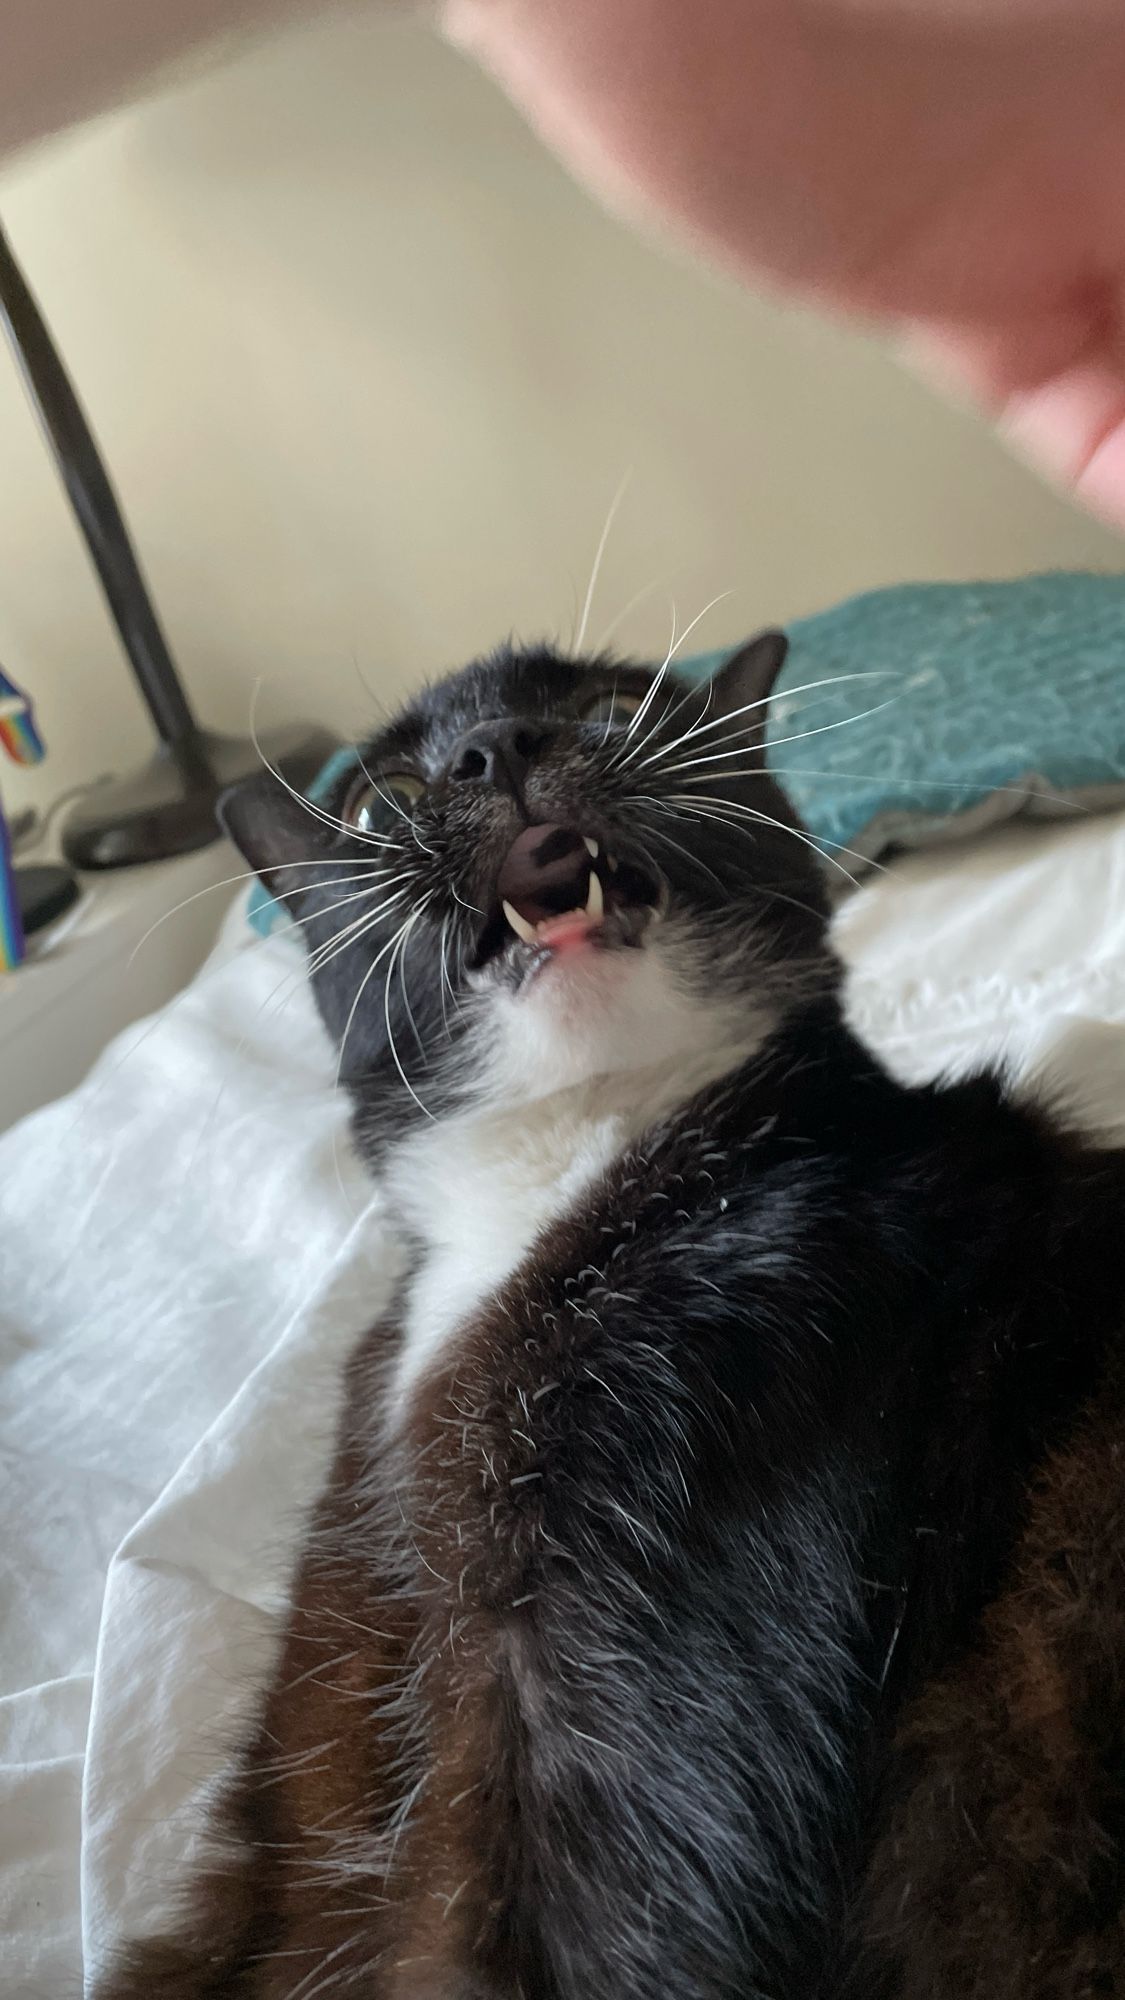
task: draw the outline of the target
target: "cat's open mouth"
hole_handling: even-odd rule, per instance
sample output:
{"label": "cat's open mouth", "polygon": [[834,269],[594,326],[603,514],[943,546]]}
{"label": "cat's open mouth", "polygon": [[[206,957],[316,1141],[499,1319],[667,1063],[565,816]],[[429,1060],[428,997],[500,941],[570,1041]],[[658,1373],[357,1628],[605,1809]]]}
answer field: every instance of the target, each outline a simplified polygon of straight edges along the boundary
{"label": "cat's open mouth", "polygon": [[593,836],[571,826],[549,823],[529,826],[514,841],[497,872],[495,904],[481,932],[470,966],[475,971],[515,972],[521,980],[560,955],[581,950],[639,946],[662,900],[663,886],[654,871],[630,857],[616,855]]}

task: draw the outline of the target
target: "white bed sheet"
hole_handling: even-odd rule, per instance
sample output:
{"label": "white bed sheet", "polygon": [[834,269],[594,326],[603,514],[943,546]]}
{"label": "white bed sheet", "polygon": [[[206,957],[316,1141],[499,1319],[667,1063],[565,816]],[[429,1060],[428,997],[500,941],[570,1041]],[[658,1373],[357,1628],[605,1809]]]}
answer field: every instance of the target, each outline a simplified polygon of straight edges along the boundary
{"label": "white bed sheet", "polygon": [[[0,1991],[11,2000],[78,2000],[116,1940],[158,1928],[191,1860],[201,1805],[269,1667],[302,1520],[326,1469],[343,1355],[380,1308],[394,1255],[348,1145],[330,1057],[288,938],[249,943],[238,908],[211,962],[173,1006],[114,1045],[79,1091],[0,1138]],[[843,906],[836,933],[851,967],[852,1014],[898,1072],[914,1079],[994,1058],[1046,1079],[1091,1120],[1125,1136],[1125,815],[1054,828],[1011,828],[960,850],[905,860]]]}

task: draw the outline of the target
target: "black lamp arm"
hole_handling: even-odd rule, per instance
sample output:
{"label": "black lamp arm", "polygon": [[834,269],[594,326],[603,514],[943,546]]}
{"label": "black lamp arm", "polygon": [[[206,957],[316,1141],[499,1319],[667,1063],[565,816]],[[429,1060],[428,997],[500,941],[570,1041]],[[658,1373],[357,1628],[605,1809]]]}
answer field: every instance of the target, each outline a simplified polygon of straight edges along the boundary
{"label": "black lamp arm", "polygon": [[154,608],[117,499],[80,404],[31,291],[0,227],[0,318],[60,472],[123,645],[160,737],[168,747],[187,754],[198,750],[201,736]]}

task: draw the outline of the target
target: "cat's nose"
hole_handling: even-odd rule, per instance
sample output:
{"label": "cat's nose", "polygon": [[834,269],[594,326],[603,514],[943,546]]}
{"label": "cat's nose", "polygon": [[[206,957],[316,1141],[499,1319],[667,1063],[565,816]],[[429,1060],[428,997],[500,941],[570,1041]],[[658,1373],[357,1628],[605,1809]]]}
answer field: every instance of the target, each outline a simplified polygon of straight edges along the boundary
{"label": "cat's nose", "polygon": [[489,785],[507,792],[518,800],[522,798],[522,788],[531,760],[543,746],[549,733],[546,729],[517,719],[506,719],[480,722],[462,734],[447,764],[446,776],[451,782]]}

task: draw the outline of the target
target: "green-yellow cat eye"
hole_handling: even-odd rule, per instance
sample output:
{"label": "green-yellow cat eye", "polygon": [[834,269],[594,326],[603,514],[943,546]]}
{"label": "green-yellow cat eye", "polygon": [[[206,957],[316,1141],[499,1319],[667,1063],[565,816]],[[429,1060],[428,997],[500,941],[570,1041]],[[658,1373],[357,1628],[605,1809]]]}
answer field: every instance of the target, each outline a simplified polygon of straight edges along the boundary
{"label": "green-yellow cat eye", "polygon": [[643,695],[612,689],[607,689],[589,699],[580,710],[580,718],[584,721],[619,726],[623,726],[635,716],[642,704]]}
{"label": "green-yellow cat eye", "polygon": [[341,816],[346,825],[361,833],[384,832],[403,816],[411,816],[414,807],[425,788],[424,781],[414,773],[403,771],[367,773],[357,780],[345,803]]}

